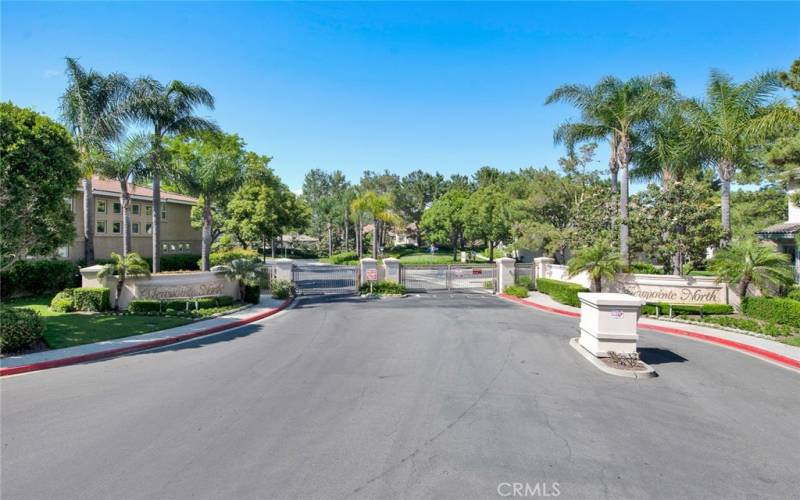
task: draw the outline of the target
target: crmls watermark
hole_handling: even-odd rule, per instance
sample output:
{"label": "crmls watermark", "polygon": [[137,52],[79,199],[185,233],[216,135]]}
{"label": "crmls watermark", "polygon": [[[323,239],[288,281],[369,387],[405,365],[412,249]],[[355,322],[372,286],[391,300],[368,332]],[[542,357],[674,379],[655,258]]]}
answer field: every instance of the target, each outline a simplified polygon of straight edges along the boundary
{"label": "crmls watermark", "polygon": [[497,492],[499,496],[504,497],[557,497],[561,494],[559,482],[546,483],[544,482],[531,483],[513,482],[500,482],[497,487]]}

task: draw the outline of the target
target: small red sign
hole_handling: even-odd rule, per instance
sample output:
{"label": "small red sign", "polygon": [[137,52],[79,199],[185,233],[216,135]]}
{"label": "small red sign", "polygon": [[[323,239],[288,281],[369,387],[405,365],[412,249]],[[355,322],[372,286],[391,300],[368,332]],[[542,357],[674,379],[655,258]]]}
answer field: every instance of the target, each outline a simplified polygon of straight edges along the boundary
{"label": "small red sign", "polygon": [[481,275],[482,273],[482,269],[478,268],[473,268],[472,270],[472,274],[475,275]]}
{"label": "small red sign", "polygon": [[367,281],[377,281],[378,279],[378,270],[374,268],[372,268],[366,270],[366,277]]}

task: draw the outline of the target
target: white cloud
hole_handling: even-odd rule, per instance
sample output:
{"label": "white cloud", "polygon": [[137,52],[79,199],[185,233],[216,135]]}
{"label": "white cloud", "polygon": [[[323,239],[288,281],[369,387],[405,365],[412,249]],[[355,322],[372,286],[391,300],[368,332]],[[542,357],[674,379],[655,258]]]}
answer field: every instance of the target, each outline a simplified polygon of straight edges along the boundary
{"label": "white cloud", "polygon": [[62,75],[62,71],[60,70],[48,69],[44,71],[42,75],[44,79],[49,79]]}

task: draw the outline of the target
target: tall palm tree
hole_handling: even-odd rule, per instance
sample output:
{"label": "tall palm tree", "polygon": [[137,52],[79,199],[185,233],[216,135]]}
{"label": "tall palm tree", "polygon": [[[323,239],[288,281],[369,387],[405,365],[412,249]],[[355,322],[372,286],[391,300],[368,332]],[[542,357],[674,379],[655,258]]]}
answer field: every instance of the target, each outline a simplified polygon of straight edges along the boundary
{"label": "tall palm tree", "polygon": [[366,191],[354,200],[351,205],[352,211],[356,213],[365,213],[372,219],[373,225],[372,257],[377,260],[380,246],[380,225],[384,223],[397,224],[400,222],[399,217],[392,211],[393,203],[391,196],[387,194],[379,194],[374,191]]}
{"label": "tall palm tree", "polygon": [[194,114],[198,105],[214,109],[214,98],[205,88],[175,80],[166,86],[154,79],[147,77],[136,80],[133,86],[129,107],[129,114],[152,127],[150,161],[150,176],[152,180],[153,199],[152,204],[152,218],[153,272],[160,271],[161,241],[161,230],[160,183],[162,175],[169,169],[169,163],[165,157],[164,144],[165,138],[173,137],[179,134],[191,134],[203,131],[217,131],[218,127],[212,121],[199,117]]}
{"label": "tall palm tree", "polygon": [[660,104],[674,92],[674,81],[669,75],[657,74],[652,76],[634,77],[626,81],[610,76],[602,78],[594,87],[575,85],[566,85],[559,88],[548,98],[547,103],[561,101],[572,103],[580,109],[585,124],[573,124],[560,132],[564,125],[556,131],[556,139],[562,134],[566,141],[574,143],[580,141],[602,139],[609,140],[612,147],[611,163],[616,163],[619,174],[619,183],[620,253],[625,266],[630,265],[629,250],[628,205],[629,191],[629,170],[633,145],[641,128],[654,118]]}
{"label": "tall palm tree", "polygon": [[118,181],[120,185],[120,200],[122,219],[123,257],[128,255],[132,249],[132,239],[130,213],[131,198],[129,190],[129,182],[135,183],[144,177],[148,169],[147,161],[149,157],[149,138],[141,133],[129,138],[110,152],[107,159],[101,163],[99,170],[102,175],[110,179]]}
{"label": "tall palm tree", "polygon": [[710,262],[710,269],[719,277],[719,281],[727,283],[736,287],[741,301],[747,296],[749,286],[753,284],[764,292],[770,292],[770,287],[787,286],[794,283],[794,274],[787,255],[777,251],[766,244],[762,244],[752,241],[736,241],[728,247],[718,252]]}
{"label": "tall palm tree", "polygon": [[783,125],[797,119],[792,112],[782,104],[771,102],[773,95],[781,84],[776,72],[770,72],[760,74],[741,84],[736,84],[730,75],[712,69],[704,100],[694,99],[687,102],[686,107],[691,119],[690,125],[698,135],[711,163],[716,167],[721,184],[721,215],[723,236],[720,243],[723,247],[730,243],[731,235],[730,189],[737,168],[746,168],[754,165],[753,147],[780,130]]}
{"label": "tall palm tree", "polygon": [[96,71],[83,68],[75,58],[66,57],[67,87],[60,99],[60,111],[62,118],[72,133],[79,153],[79,162],[82,173],[84,257],[86,265],[94,265],[94,251],[95,215],[92,178],[95,169],[104,156],[103,150],[106,143],[117,139],[124,131],[126,115],[124,105],[130,89],[130,82],[123,74],[113,73],[105,76]]}

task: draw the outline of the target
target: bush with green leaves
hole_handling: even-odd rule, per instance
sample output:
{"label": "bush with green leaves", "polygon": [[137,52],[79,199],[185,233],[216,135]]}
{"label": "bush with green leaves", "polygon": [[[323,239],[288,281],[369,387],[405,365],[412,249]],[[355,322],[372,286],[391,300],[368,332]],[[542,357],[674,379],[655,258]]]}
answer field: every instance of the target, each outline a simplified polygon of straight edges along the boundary
{"label": "bush with green leaves", "polygon": [[402,295],[406,293],[405,287],[399,283],[391,281],[373,281],[372,284],[372,288],[370,288],[370,282],[362,283],[359,289],[360,293],[370,293],[371,289],[373,294],[384,295]]}
{"label": "bush with green leaves", "polygon": [[[711,316],[703,318],[702,322],[714,324],[721,326],[759,333],[772,336],[790,336],[799,330],[796,328],[767,321],[763,322],[747,318],[728,316]],[[683,318],[689,318],[685,316]]]}
{"label": "bush with green leaves", "polygon": [[133,299],[128,305],[128,311],[134,314],[144,314],[165,312],[171,310],[176,312],[208,309],[231,306],[234,302],[233,297],[222,295],[214,296],[191,298],[182,298],[161,300],[155,299]]}
{"label": "bush with green leaves", "polygon": [[[672,315],[725,315],[734,313],[733,307],[727,304],[672,304]],[[657,314],[666,316],[670,314],[670,304],[666,303],[660,303],[656,304],[645,304],[642,308],[642,314],[655,315]]]}
{"label": "bush with green leaves", "polygon": [[578,293],[583,292],[588,292],[588,289],[578,284],[546,278],[539,278],[536,280],[537,290],[548,295],[558,302],[575,307],[580,307],[580,302],[578,298]]}
{"label": "bush with green leaves", "polygon": [[128,311],[134,314],[157,313],[161,311],[162,304],[160,300],[148,299],[136,299],[129,302],[128,307]]}
{"label": "bush with green leaves", "polygon": [[245,285],[244,290],[243,299],[242,297],[243,302],[254,304],[258,304],[260,301],[261,290],[259,285]]}
{"label": "bush with green leaves", "polygon": [[22,308],[2,307],[0,310],[0,350],[4,353],[16,352],[30,347],[40,340],[45,327],[45,323],[38,313],[30,309]]}
{"label": "bush with green leaves", "polygon": [[324,260],[331,264],[342,265],[354,265],[359,263],[359,259],[356,252],[345,252],[334,254],[330,257]]}
{"label": "bush with green leaves", "polygon": [[504,293],[516,297],[520,298],[524,298],[528,297],[528,289],[526,286],[518,285],[510,285],[505,288]]}
{"label": "bush with green leaves", "polygon": [[272,297],[278,299],[286,299],[290,297],[292,293],[293,287],[292,281],[276,279],[272,280],[271,284]]}
{"label": "bush with green leaves", "polygon": [[659,268],[652,264],[644,262],[635,262],[630,265],[630,273],[640,274],[663,275],[664,273],[663,268]]}
{"label": "bush with green leaves", "polygon": [[787,298],[800,302],[800,287],[795,286],[787,293]]}
{"label": "bush with green leaves", "polygon": [[533,280],[531,276],[525,275],[523,275],[516,278],[516,284],[529,290],[533,289]]}
{"label": "bush with green leaves", "polygon": [[2,292],[2,297],[6,298],[15,295],[39,295],[75,286],[80,284],[79,268],[75,263],[60,259],[42,259],[36,260],[17,261],[10,268],[0,273],[0,285]]}
{"label": "bush with green leaves", "polygon": [[[256,261],[260,261],[260,257],[257,251],[248,249],[234,249],[211,253],[209,257],[211,266],[225,265],[230,263],[235,260],[240,259]],[[197,261],[198,269],[202,262]]]}
{"label": "bush with green leaves", "polygon": [[[199,270],[200,268],[198,264],[200,258],[200,254],[174,254],[170,255],[163,255],[160,260],[160,272],[181,271],[188,271]],[[152,268],[152,258],[145,258],[145,259]]]}
{"label": "bush with green leaves", "polygon": [[54,295],[49,307],[51,311],[66,313],[75,311],[74,297],[72,289],[66,289]]}
{"label": "bush with green leaves", "polygon": [[73,301],[75,310],[80,311],[100,312],[110,309],[110,294],[108,288],[98,288],[82,287],[72,289]]}
{"label": "bush with green leaves", "polygon": [[743,313],[754,318],[776,323],[797,328],[800,328],[800,302],[786,298],[760,297],[748,297],[742,303],[742,309]]}

